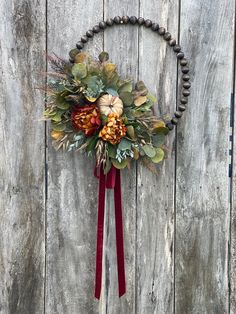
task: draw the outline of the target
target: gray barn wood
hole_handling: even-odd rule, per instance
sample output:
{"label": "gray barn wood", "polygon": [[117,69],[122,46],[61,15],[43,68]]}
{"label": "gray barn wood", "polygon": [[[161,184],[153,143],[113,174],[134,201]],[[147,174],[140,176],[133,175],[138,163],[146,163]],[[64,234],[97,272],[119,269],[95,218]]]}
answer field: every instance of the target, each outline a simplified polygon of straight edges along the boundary
{"label": "gray barn wood", "polygon": [[[0,144],[0,314],[7,314],[163,314],[209,314],[236,313],[236,187],[234,134],[230,143],[229,138],[235,131],[231,105],[235,88],[235,62],[234,39],[235,1],[231,0],[164,0],[98,1],[2,0],[0,4]],[[191,66],[192,86],[188,109],[177,128],[167,139],[168,154],[156,177],[139,163],[122,173],[123,210],[127,293],[122,298],[118,297],[113,191],[107,191],[103,261],[103,282],[100,302],[94,298],[94,288],[97,210],[97,179],[93,177],[94,161],[78,154],[55,152],[51,145],[50,130],[40,119],[44,106],[44,97],[36,88],[45,84],[45,78],[42,74],[48,67],[45,53],[68,57],[68,52],[85,32],[101,20],[117,15],[134,15],[152,19],[169,30],[181,44]],[[174,53],[163,39],[149,29],[120,25],[99,34],[86,47],[95,56],[105,49],[124,77],[144,80],[151,91],[157,95],[158,103],[155,109],[157,114],[173,113],[180,97],[179,82],[180,71]],[[230,161],[234,162],[231,179],[228,172]]]}

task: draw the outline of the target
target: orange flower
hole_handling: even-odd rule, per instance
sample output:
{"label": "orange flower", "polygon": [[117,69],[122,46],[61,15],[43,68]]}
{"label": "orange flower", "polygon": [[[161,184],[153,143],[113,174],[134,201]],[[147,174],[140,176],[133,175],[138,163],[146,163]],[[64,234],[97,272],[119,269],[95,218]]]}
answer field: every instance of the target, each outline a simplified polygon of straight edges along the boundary
{"label": "orange flower", "polygon": [[123,119],[119,118],[118,114],[114,113],[112,113],[108,115],[108,119],[107,123],[100,132],[99,135],[104,141],[107,141],[114,145],[120,142],[121,138],[125,136],[126,134],[126,130],[127,130],[123,122]]}
{"label": "orange flower", "polygon": [[82,107],[78,107],[71,113],[71,117],[73,128],[78,130],[82,130],[85,134],[86,136],[90,136],[100,127],[101,123],[96,105],[89,105]]}

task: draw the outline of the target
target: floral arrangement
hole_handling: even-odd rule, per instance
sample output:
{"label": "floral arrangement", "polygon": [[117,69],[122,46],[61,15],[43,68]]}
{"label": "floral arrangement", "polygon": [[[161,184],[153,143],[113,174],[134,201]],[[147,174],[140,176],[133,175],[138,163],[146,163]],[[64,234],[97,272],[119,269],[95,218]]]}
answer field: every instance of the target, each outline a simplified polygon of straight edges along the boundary
{"label": "floral arrangement", "polygon": [[116,65],[110,62],[108,53],[102,52],[96,60],[86,53],[81,52],[74,55],[74,63],[68,62],[56,56],[48,57],[53,71],[47,73],[51,77],[48,81],[46,90],[47,94],[47,105],[44,116],[51,121],[53,143],[56,149],[83,151],[90,155],[94,153],[96,157],[96,165],[103,168],[106,175],[113,165],[116,169],[122,169],[129,166],[132,159],[136,160],[140,159],[149,169],[155,169],[153,165],[161,162],[165,155],[165,137],[169,131],[164,120],[153,113],[153,107],[157,100],[148,90],[143,81],[138,81],[134,86],[129,79],[123,80],[118,73]]}

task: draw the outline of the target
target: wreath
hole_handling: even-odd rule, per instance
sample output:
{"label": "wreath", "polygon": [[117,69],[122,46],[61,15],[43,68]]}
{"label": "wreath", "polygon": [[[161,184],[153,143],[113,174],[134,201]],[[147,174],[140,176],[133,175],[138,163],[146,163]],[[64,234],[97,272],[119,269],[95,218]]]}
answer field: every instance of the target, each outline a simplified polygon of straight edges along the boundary
{"label": "wreath", "polygon": [[[155,164],[159,163],[164,159],[166,150],[165,143],[166,136],[177,124],[186,108],[187,100],[189,94],[190,82],[188,62],[175,39],[162,27],[148,19],[125,16],[121,18],[117,16],[113,19],[101,22],[86,33],[77,44],[69,53],[70,57],[69,61],[62,59],[55,55],[48,57],[52,71],[47,73],[49,77],[46,88],[46,109],[43,116],[51,122],[51,135],[55,148],[70,151],[84,151],[88,156],[95,155],[96,159],[95,174],[99,179],[98,214],[96,272],[95,297],[99,298],[101,290],[103,233],[105,198],[105,188],[114,188],[116,223],[118,279],[120,296],[125,293],[125,282],[121,194],[120,169],[130,166],[131,160],[140,160],[149,169],[156,172]],[[109,56],[107,52],[101,52],[97,59],[82,51],[87,41],[97,33],[115,24],[128,24],[126,23],[143,25],[162,36],[173,49],[180,63],[182,74],[182,96],[179,104],[173,116],[155,116],[154,109],[157,105],[156,97],[150,92],[143,81],[133,82],[129,79],[122,78],[117,71],[117,66],[109,61]]]}
{"label": "wreath", "polygon": [[72,50],[69,55],[75,55],[73,64],[54,56],[49,58],[52,67],[56,72],[51,74],[54,78],[49,80],[47,88],[47,108],[43,115],[51,121],[51,135],[54,140],[54,144],[57,149],[83,151],[90,155],[95,153],[97,166],[102,166],[105,174],[109,172],[112,165],[119,170],[128,167],[132,159],[140,159],[152,170],[150,163],[158,163],[163,160],[165,153],[164,140],[169,131],[166,125],[167,121],[154,115],[153,109],[156,104],[156,98],[148,90],[143,81],[137,81],[134,87],[131,81],[120,77],[115,64],[111,63],[107,52],[101,52],[97,61],[87,53],[81,52],[76,54],[77,50]]}

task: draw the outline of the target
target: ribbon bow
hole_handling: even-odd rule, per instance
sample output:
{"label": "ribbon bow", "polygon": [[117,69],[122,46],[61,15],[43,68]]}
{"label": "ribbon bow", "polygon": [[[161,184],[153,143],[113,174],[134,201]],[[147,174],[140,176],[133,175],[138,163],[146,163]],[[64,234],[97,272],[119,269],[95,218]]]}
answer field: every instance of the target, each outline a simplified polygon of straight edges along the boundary
{"label": "ribbon bow", "polygon": [[101,292],[102,276],[102,268],[103,246],[104,222],[105,205],[105,201],[106,189],[114,189],[115,218],[116,232],[116,240],[117,262],[118,279],[119,291],[119,297],[125,294],[126,289],[125,278],[124,255],[123,233],[122,212],[121,187],[120,171],[113,166],[112,167],[106,176],[101,166],[99,175],[97,174],[98,168],[95,168],[94,174],[99,180],[98,210],[97,227],[97,235],[96,268],[95,291],[95,297],[99,300]]}

